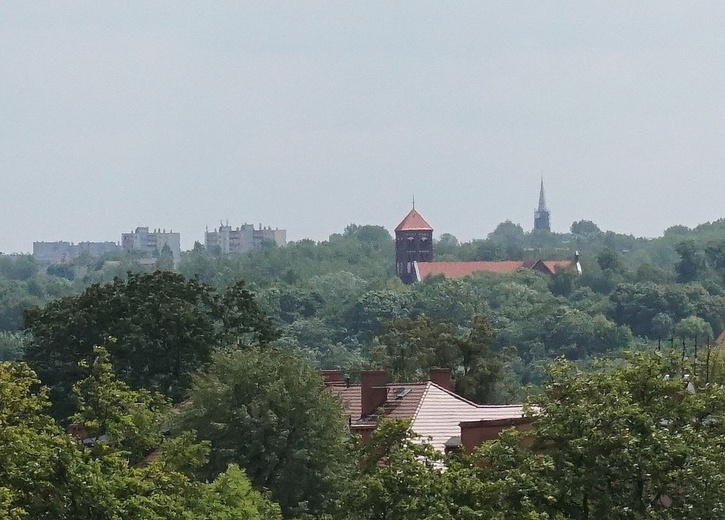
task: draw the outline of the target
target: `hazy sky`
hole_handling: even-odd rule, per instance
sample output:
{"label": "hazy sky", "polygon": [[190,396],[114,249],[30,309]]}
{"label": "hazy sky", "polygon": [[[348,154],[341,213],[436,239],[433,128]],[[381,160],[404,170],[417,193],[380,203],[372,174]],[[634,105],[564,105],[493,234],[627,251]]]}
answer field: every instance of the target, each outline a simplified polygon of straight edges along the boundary
{"label": "hazy sky", "polygon": [[317,1],[201,2],[34,2],[18,0],[0,6],[0,252],[31,251],[33,240],[120,241],[120,234],[140,225],[180,231],[185,249],[223,219],[235,226],[247,222],[288,229],[288,238],[323,240],[351,223],[383,225],[391,231],[409,210],[411,200],[438,233],[449,232],[464,240],[486,236],[499,222],[509,219],[530,230],[542,173],[554,231],[566,231],[574,220],[591,219],[604,229],[654,237],[673,224],[693,225],[725,216],[725,2],[585,2]]}

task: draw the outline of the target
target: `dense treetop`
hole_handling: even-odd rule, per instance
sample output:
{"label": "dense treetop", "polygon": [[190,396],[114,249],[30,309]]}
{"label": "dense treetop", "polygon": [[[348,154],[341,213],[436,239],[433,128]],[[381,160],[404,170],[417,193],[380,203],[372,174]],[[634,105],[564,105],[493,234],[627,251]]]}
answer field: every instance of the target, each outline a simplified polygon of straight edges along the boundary
{"label": "dense treetop", "polygon": [[[436,253],[438,259],[569,258],[575,248],[582,252],[583,275],[563,271],[547,277],[528,270],[508,275],[480,274],[457,280],[434,277],[406,287],[392,273],[393,241],[380,226],[352,226],[322,244],[304,240],[281,248],[271,246],[240,256],[218,256],[197,248],[185,255],[177,272],[146,269],[132,258],[85,261],[40,271],[31,258],[0,258],[0,355],[24,361],[0,363],[0,509],[5,518],[204,518],[439,519],[721,518],[725,508],[723,443],[725,355],[708,347],[725,325],[725,226],[720,221],[692,229],[673,227],[660,239],[646,240],[603,232],[592,222],[579,221],[569,234],[526,233],[514,223],[504,222],[485,240],[462,243],[450,235],[441,236]],[[339,368],[352,378],[364,367],[386,368],[395,380],[418,379],[438,365],[452,368],[456,392],[483,403],[528,399],[536,419],[529,433],[508,432],[471,455],[438,455],[403,422],[382,423],[368,445],[359,444],[346,430],[339,403],[324,389],[316,368]]]}

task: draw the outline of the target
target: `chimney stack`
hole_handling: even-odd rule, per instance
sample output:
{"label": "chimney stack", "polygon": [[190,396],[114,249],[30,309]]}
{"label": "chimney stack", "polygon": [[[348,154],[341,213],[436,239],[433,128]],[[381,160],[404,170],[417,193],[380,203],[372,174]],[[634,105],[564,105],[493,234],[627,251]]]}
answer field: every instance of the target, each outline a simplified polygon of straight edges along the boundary
{"label": "chimney stack", "polygon": [[387,399],[387,391],[388,375],[386,371],[363,371],[361,374],[361,417],[365,417],[374,413],[378,408],[384,404]]}
{"label": "chimney stack", "polygon": [[429,374],[429,380],[442,388],[452,392],[453,388],[451,376],[451,370],[447,368],[431,368]]}

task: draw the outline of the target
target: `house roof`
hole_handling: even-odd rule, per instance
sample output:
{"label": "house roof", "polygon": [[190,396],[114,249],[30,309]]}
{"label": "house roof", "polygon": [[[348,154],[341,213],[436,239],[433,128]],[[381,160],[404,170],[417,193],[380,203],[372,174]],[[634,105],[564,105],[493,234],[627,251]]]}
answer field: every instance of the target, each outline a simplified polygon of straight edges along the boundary
{"label": "house roof", "polygon": [[539,270],[553,275],[558,269],[572,267],[572,262],[568,260],[540,260],[512,261],[484,261],[462,262],[415,262],[419,280],[423,280],[429,276],[442,275],[448,278],[459,278],[481,272],[487,272],[503,274],[514,273],[522,268]]}
{"label": "house roof", "polygon": [[525,262],[521,261],[478,261],[474,262],[417,262],[417,269],[421,280],[433,275],[442,275],[448,278],[457,278],[466,276],[481,272],[506,273],[514,273],[519,269],[525,267]]}
{"label": "house roof", "polygon": [[[523,405],[477,405],[430,381],[416,383],[398,383],[386,385],[388,397],[382,407],[384,417],[392,419],[410,419],[412,430],[438,450],[444,452],[446,442],[453,437],[460,435],[460,423],[466,421],[516,419],[523,416]],[[333,384],[328,386],[341,398],[353,430],[364,430],[374,428],[378,418],[374,416],[361,418],[361,385],[347,385]]]}
{"label": "house roof", "polygon": [[573,265],[572,261],[568,260],[545,260],[540,262],[546,266],[551,273],[555,273],[558,269],[565,268],[569,268]]}
{"label": "house roof", "polygon": [[452,437],[460,435],[460,423],[464,421],[518,418],[523,416],[523,405],[477,405],[429,381],[411,426],[413,431],[429,442],[435,448],[440,451],[445,451],[445,443]]}
{"label": "house roof", "polygon": [[394,230],[397,231],[433,231],[433,229],[417,211],[413,208]]}

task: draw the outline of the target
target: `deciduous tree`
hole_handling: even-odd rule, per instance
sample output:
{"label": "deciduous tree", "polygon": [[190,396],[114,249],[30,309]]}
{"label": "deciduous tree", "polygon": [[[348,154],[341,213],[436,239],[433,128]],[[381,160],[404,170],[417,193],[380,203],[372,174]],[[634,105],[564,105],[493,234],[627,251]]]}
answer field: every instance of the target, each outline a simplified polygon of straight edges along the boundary
{"label": "deciduous tree", "polygon": [[[28,309],[24,316],[24,328],[30,339],[24,357],[39,374],[43,382],[52,388],[54,402],[60,403],[59,413],[70,413],[69,397],[71,385],[87,373],[78,365],[79,361],[92,359],[94,345],[107,345],[116,373],[133,387],[157,390],[175,400],[180,399],[189,387],[191,374],[206,366],[212,349],[219,346],[234,348],[258,342],[264,343],[276,336],[268,319],[255,303],[254,296],[239,282],[220,294],[196,279],[187,280],[181,275],[169,272],[156,272],[149,274],[128,274],[127,279],[116,278],[112,283],[90,286],[80,295],[55,300],[43,307]],[[108,343],[110,337],[117,339]]]}
{"label": "deciduous tree", "polygon": [[207,372],[196,376],[189,402],[184,406],[177,427],[183,430],[196,430],[200,438],[211,443],[209,462],[202,473],[211,479],[233,463],[244,468],[257,489],[269,489],[286,514],[306,512],[319,513],[326,509],[334,491],[344,480],[344,459],[343,440],[346,430],[341,405],[334,395],[324,390],[320,376],[292,354],[274,349],[254,348],[242,351],[218,351],[213,356],[213,361]]}

